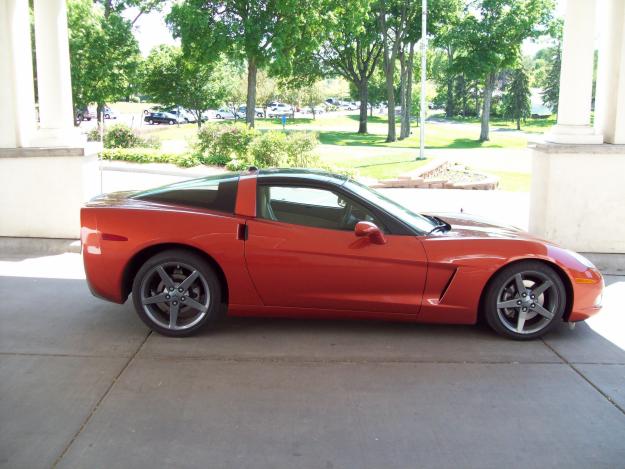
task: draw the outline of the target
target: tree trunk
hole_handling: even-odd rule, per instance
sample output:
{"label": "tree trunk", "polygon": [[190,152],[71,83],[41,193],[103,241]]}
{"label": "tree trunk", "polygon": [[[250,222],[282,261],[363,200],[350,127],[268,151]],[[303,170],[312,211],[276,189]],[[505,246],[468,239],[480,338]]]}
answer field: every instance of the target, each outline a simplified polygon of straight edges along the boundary
{"label": "tree trunk", "polygon": [[368,96],[368,81],[365,77],[357,84],[358,88],[360,102],[359,125],[358,134],[367,134],[367,118]]}
{"label": "tree trunk", "polygon": [[468,102],[467,98],[466,81],[464,74],[460,76],[461,89],[460,90],[462,98],[462,112],[464,118],[468,115]]}
{"label": "tree trunk", "polygon": [[519,116],[516,120],[516,128],[519,132],[521,129],[521,123],[520,125],[521,120]]}
{"label": "tree trunk", "polygon": [[447,47],[447,58],[448,62],[447,79],[447,85],[446,106],[445,110],[447,118],[451,118],[455,115],[454,102],[454,76],[449,72],[453,64],[453,52],[451,47]]}
{"label": "tree trunk", "polygon": [[105,105],[104,103],[97,103],[96,114],[96,120],[99,126],[102,121],[103,124],[104,120],[103,114]]}
{"label": "tree trunk", "polygon": [[407,74],[406,65],[406,60],[404,47],[403,44],[399,53],[400,71],[400,131],[399,140],[402,140],[404,137],[404,122],[406,99]]}
{"label": "tree trunk", "polygon": [[477,117],[480,113],[479,98],[479,92],[477,82],[474,85],[473,89],[475,105],[475,114]]}
{"label": "tree trunk", "polygon": [[256,93],[257,66],[255,57],[248,57],[248,75],[247,90],[246,113],[246,122],[249,127],[254,127],[255,115]]}
{"label": "tree trunk", "polygon": [[492,96],[493,91],[496,77],[495,73],[490,73],[486,78],[485,82],[481,123],[480,141],[489,141],[489,124],[491,108]]}
{"label": "tree trunk", "polygon": [[405,90],[402,105],[402,118],[400,134],[400,139],[404,139],[410,137],[410,123],[411,117],[412,95],[413,70],[414,56],[414,43],[411,42],[408,57],[406,64],[405,84],[404,86]]}
{"label": "tree trunk", "polygon": [[390,71],[387,67],[385,75],[386,75],[387,106],[388,124],[387,138],[385,142],[392,142],[396,141],[395,114],[395,108],[394,83],[394,67],[389,67]]}

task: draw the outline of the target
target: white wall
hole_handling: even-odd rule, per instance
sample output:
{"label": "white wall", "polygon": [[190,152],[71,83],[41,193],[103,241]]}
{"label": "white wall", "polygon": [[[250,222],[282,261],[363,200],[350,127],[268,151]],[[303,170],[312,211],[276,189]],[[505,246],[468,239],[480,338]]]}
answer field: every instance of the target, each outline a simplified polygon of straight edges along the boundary
{"label": "white wall", "polygon": [[[63,151],[70,154],[83,149],[59,149],[49,150],[54,156],[45,153],[45,149],[17,149],[15,157],[7,156],[7,152],[0,154],[0,236],[21,237],[78,238],[80,234],[80,208],[83,202],[99,192],[96,154],[92,153],[85,156],[62,156]],[[31,152],[26,156],[16,154],[21,151]],[[31,156],[38,151],[42,156]]]}
{"label": "white wall", "polygon": [[625,253],[625,146],[605,145],[546,145],[537,145],[534,154],[530,209],[530,232],[560,244],[568,248],[583,252],[610,253]]}

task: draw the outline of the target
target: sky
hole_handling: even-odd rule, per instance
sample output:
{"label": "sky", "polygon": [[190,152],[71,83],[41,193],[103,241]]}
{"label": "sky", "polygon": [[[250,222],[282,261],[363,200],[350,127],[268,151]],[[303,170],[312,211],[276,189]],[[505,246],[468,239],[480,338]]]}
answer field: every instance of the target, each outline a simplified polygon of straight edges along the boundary
{"label": "sky", "polygon": [[[147,56],[153,47],[163,44],[179,44],[179,41],[173,38],[164,21],[165,16],[169,13],[170,6],[168,5],[160,12],[155,12],[147,14],[143,14],[135,24],[135,36],[139,43],[142,55]],[[522,48],[523,54],[533,56],[540,49],[549,44],[544,39],[537,42],[530,40],[525,41]],[[562,17],[564,12],[564,8],[565,0],[556,0],[555,16]],[[136,16],[138,10],[133,8],[126,11],[125,16],[131,20]]]}

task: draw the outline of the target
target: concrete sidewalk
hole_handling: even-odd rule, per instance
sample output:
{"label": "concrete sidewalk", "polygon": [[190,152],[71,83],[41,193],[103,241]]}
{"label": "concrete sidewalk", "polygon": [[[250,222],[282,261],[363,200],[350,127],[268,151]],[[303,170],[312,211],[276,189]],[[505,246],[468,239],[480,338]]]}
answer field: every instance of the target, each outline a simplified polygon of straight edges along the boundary
{"label": "concrete sidewalk", "polygon": [[118,306],[93,298],[85,285],[79,254],[0,260],[0,467],[76,467],[346,468],[467,467],[624,467],[625,452],[625,277],[607,277],[604,313],[571,331],[564,325],[544,340],[522,343],[501,339],[485,328],[366,322],[261,320],[228,319],[219,329],[188,339],[172,339],[149,333],[128,305]]}

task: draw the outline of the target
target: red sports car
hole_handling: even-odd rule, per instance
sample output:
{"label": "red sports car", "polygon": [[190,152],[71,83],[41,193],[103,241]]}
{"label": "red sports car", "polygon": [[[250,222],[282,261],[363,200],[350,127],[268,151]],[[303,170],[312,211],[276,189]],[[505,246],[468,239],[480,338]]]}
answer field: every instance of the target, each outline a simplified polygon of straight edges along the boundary
{"label": "red sports car", "polygon": [[82,246],[87,280],[94,295],[123,304],[131,293],[138,316],[153,330],[169,336],[186,336],[226,315],[323,318],[378,319],[435,323],[474,324],[482,317],[496,332],[514,339],[530,339],[543,335],[561,321],[583,321],[600,310],[604,279],[591,262],[578,254],[511,227],[498,226],[463,215],[416,214],[362,184],[342,176],[314,170],[278,169],[225,174],[182,182],[143,192],[117,193],[96,197],[81,210]]}

